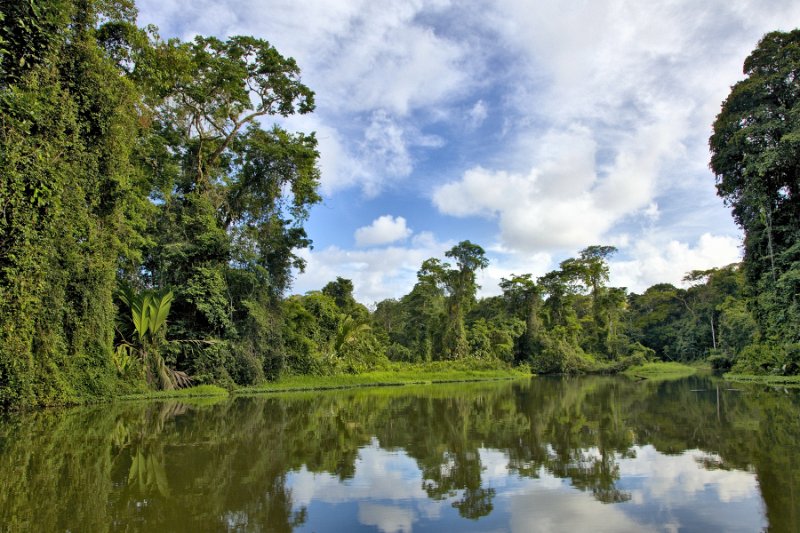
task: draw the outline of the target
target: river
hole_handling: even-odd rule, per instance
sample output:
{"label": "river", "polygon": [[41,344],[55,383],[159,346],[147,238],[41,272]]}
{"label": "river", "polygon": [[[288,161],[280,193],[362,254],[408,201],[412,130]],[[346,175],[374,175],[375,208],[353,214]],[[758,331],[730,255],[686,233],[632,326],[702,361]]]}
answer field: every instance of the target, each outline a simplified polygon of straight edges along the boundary
{"label": "river", "polygon": [[800,397],[796,391],[755,386],[732,385],[716,378],[698,376],[676,381],[639,382],[617,377],[535,378],[519,381],[376,388],[333,392],[308,392],[187,402],[129,402],[10,415],[0,421],[0,532],[102,531],[379,531],[383,533],[437,531],[636,531],[800,531]]}

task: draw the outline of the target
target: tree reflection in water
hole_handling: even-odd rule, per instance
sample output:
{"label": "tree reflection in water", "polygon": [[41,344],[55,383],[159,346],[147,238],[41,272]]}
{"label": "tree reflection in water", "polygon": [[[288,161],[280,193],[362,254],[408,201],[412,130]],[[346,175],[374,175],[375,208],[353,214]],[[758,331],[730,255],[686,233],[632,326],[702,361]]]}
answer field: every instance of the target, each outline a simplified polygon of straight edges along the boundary
{"label": "tree reflection in water", "polygon": [[[800,409],[797,395],[755,388],[735,392],[708,377],[661,383],[640,383],[614,378],[536,379],[512,383],[392,388],[333,393],[302,393],[230,400],[214,405],[167,403],[123,404],[70,410],[37,412],[8,418],[0,427],[0,531],[35,530],[202,530],[291,531],[311,519],[313,500],[295,497],[293,485],[305,474],[338,486],[342,494],[355,494],[359,477],[368,446],[413,465],[418,493],[409,488],[405,497],[442,503],[470,522],[492,516],[506,479],[560,479],[605,505],[629,502],[637,489],[621,476],[621,466],[635,460],[637,453],[655,454],[653,461],[690,450],[700,469],[723,472],[739,470],[756,473],[768,523],[773,530],[798,530],[798,464],[793,450],[800,438]],[[374,498],[358,512],[372,520],[391,498],[379,502],[375,487],[365,487],[363,494]],[[321,500],[339,503],[330,490]],[[502,463],[490,465],[489,455]]]}

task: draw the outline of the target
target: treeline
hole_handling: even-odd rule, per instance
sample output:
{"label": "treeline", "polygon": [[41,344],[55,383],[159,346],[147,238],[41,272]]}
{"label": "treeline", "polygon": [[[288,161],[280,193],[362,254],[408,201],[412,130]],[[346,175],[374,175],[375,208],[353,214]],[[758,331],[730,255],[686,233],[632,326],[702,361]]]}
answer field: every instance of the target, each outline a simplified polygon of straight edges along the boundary
{"label": "treeline", "polygon": [[523,274],[502,281],[502,296],[476,300],[476,273],[488,264],[483,248],[467,241],[421,265],[416,285],[403,299],[380,302],[372,313],[354,300],[352,283],[338,277],[319,292],[286,298],[293,270],[304,266],[296,251],[311,244],[303,228],[310,207],[320,201],[317,142],[313,134],[293,133],[266,122],[275,118],[314,111],[314,93],[301,82],[299,67],[264,41],[253,37],[161,39],[154,28],[138,28],[131,0],[27,0],[2,3],[0,22],[0,406],[44,405],[110,396],[124,390],[179,387],[193,383],[252,384],[288,373],[358,372],[396,361],[485,361],[489,364],[529,363],[536,372],[612,371],[649,356],[692,361],[712,354],[719,363],[748,371],[797,372],[800,268],[798,185],[798,34],[770,34],[746,64],[749,78],[735,87],[718,120],[711,142],[720,191],[746,232],[744,267],[691,274],[701,284],[688,290],[658,285],[639,297],[607,285],[610,247],[591,246],[538,280]]}
{"label": "treeline", "polygon": [[[460,360],[526,364],[538,373],[613,372],[650,359],[691,363],[708,359],[718,368],[752,371],[742,364],[763,346],[764,336],[750,308],[743,264],[686,273],[687,289],[664,283],[652,286],[641,294],[630,293],[624,288],[608,286],[609,272],[608,259],[616,250],[609,246],[591,246],[580,252],[579,256],[562,261],[559,268],[535,279],[531,274],[513,275],[500,281],[501,295],[477,299],[476,271],[489,265],[482,248],[466,240],[445,253],[456,265],[432,257],[422,263],[413,289],[404,297],[377,302],[371,312],[353,299],[353,282],[339,277],[318,291],[292,296],[283,303],[292,355],[287,364],[293,372],[355,372],[380,366],[384,360],[419,363],[441,360]],[[796,367],[788,365],[773,372],[797,373]]]}

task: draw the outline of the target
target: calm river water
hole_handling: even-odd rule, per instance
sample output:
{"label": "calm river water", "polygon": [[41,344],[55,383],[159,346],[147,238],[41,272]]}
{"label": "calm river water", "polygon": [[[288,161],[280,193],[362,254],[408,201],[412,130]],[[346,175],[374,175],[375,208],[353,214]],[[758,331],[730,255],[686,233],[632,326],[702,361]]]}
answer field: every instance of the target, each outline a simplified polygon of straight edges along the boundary
{"label": "calm river water", "polygon": [[229,399],[216,403],[127,403],[25,414],[0,420],[0,532],[203,531],[379,531],[383,532],[452,531],[670,531],[800,531],[800,398],[795,391],[728,384],[706,376],[664,383],[635,382],[622,378],[585,377],[305,393]]}

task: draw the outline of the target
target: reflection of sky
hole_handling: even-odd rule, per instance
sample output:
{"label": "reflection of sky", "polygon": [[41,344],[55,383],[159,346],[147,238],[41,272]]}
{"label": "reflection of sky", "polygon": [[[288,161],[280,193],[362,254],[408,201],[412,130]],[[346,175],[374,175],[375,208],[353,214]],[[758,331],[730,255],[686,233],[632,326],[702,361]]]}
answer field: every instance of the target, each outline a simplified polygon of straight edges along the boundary
{"label": "reflection of sky", "polygon": [[[303,468],[288,475],[295,509],[307,507],[309,520],[298,529],[312,531],[379,531],[385,533],[409,533],[413,531],[504,531],[535,532],[566,531],[666,531],[759,531],[765,525],[763,508],[755,475],[749,472],[704,468],[700,461],[718,457],[693,449],[678,455],[663,455],[650,446],[634,447],[635,457],[617,460],[620,476],[615,488],[630,495],[630,500],[620,504],[603,504],[590,493],[574,489],[568,479],[558,479],[541,467],[538,479],[521,477],[509,471],[507,454],[500,450],[479,449],[482,472],[482,487],[496,490],[492,513],[476,521],[462,518],[452,504],[461,494],[438,501],[430,499],[422,488],[423,478],[415,460],[402,450],[385,450],[375,441],[360,450],[353,478],[343,481],[327,473],[313,473]],[[587,456],[593,456],[596,450],[585,450]]]}

